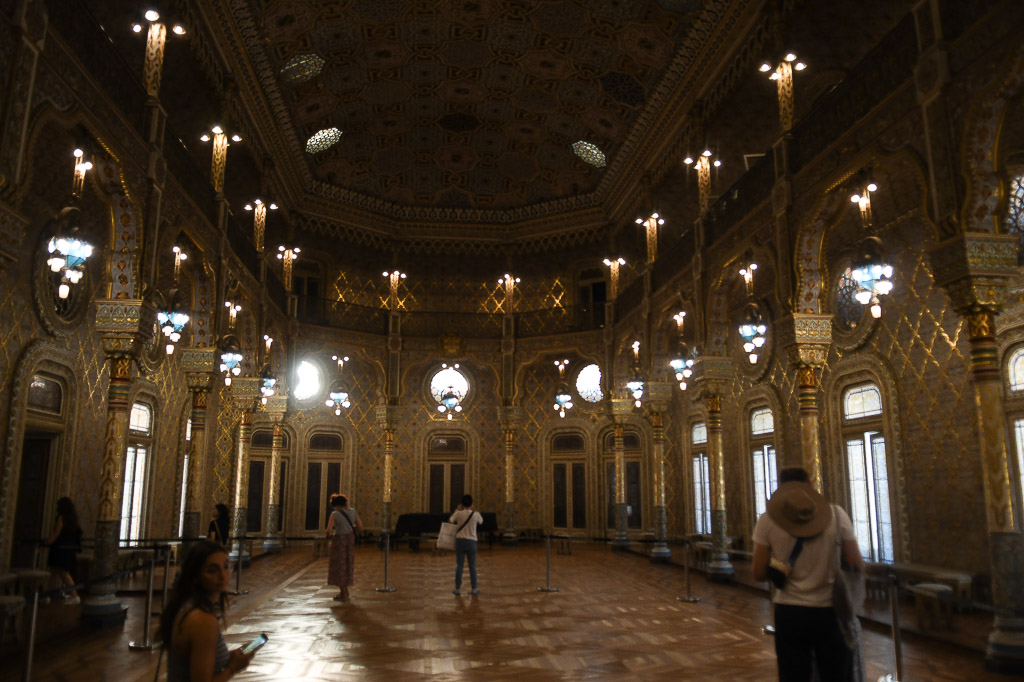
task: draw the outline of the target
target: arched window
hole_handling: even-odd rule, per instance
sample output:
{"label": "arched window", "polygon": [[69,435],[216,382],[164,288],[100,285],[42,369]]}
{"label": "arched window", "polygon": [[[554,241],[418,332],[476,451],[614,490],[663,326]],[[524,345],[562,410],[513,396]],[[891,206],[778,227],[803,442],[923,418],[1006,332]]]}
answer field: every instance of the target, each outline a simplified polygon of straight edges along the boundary
{"label": "arched window", "polygon": [[843,416],[843,437],[845,445],[851,500],[851,515],[860,550],[866,560],[890,563],[894,561],[892,524],[885,440],[883,433],[881,392],[873,383],[866,383],[847,388],[842,394]]}
{"label": "arched window", "polygon": [[778,485],[777,472],[776,452],[774,446],[774,420],[771,410],[766,407],[752,411],[750,421],[750,441],[753,453],[753,460],[752,464],[755,514],[757,518],[765,513],[767,501]]}
{"label": "arched window", "polygon": [[553,437],[551,442],[552,508],[552,524],[554,528],[566,531],[583,531],[587,529],[586,496],[586,458],[584,437],[577,433],[562,433]]}
{"label": "arched window", "polygon": [[308,361],[301,361],[296,371],[296,383],[293,393],[296,400],[302,401],[310,399],[319,395],[322,387],[321,373],[318,367],[314,364]]}
{"label": "arched window", "polygon": [[[1007,382],[1011,392],[1024,391],[1024,346],[1014,349],[1007,362]],[[1018,479],[1021,493],[1024,497],[1024,415],[1020,414],[1019,409],[1015,409],[1016,414],[1012,415]],[[1020,396],[1013,396],[1014,402],[1019,404]],[[1024,192],[1024,188],[1018,191]],[[1020,218],[1024,221],[1024,215]]]}
{"label": "arched window", "polygon": [[132,406],[129,419],[129,435],[126,453],[122,495],[122,507],[120,537],[122,541],[131,541],[140,539],[142,535],[147,490],[146,479],[148,472],[148,458],[152,440],[152,408],[147,404],[138,401]]}
{"label": "arched window", "polygon": [[1016,349],[1011,355],[1007,365],[1007,370],[1009,387],[1011,391],[1017,391],[1024,390],[1024,346]]}
{"label": "arched window", "polygon": [[710,489],[709,462],[707,452],[707,431],[705,422],[695,423],[691,428],[691,452],[692,464],[694,512],[694,532],[700,534],[711,534],[711,512]]}
{"label": "arched window", "polygon": [[1015,234],[1019,236],[1024,236],[1024,175],[1019,175],[1011,181],[1009,188],[1007,220],[1006,225],[1006,232],[1009,234]]}
{"label": "arched window", "polygon": [[[341,493],[350,493],[351,482],[343,480],[342,471],[343,441],[339,433],[313,433],[307,441],[308,455],[306,466],[306,492],[304,512],[304,531],[325,531],[330,509],[328,503],[330,495]],[[284,510],[284,494],[287,487],[283,484],[287,473],[286,462],[282,457],[279,476],[281,497],[280,508]],[[279,513],[279,518],[283,517],[283,513]]]}
{"label": "arched window", "polygon": [[592,363],[583,368],[577,376],[576,383],[576,387],[577,391],[583,400],[592,403],[600,402],[605,397],[601,388],[601,371],[598,365]]}
{"label": "arched window", "polygon": [[31,409],[56,415],[61,415],[63,392],[60,382],[38,374],[33,376],[29,388],[27,406]]}

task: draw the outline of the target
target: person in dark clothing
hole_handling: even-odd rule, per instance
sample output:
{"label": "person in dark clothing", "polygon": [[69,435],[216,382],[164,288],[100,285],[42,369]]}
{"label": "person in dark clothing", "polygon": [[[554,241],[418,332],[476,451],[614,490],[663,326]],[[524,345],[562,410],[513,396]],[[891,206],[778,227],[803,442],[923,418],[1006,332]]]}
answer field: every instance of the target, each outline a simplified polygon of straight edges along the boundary
{"label": "person in dark clothing", "polygon": [[208,540],[215,542],[225,547],[229,547],[229,527],[230,513],[227,505],[220,503],[215,505],[215,514],[208,527]]}
{"label": "person in dark clothing", "polygon": [[47,542],[49,546],[47,565],[53,575],[57,577],[61,584],[72,588],[67,604],[79,604],[78,592],[73,588],[77,571],[77,554],[81,552],[82,532],[74,505],[69,497],[61,497],[57,503],[57,515],[53,531]]}

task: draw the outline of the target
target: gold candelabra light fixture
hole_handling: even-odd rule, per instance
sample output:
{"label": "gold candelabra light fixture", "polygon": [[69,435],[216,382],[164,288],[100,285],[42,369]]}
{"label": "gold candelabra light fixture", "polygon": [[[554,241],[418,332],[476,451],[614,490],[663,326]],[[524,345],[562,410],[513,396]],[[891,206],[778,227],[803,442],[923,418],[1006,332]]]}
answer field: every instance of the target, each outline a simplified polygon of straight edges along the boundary
{"label": "gold candelabra light fixture", "polygon": [[871,194],[877,191],[878,186],[869,170],[865,170],[859,172],[855,177],[853,190],[850,197],[851,202],[858,205],[861,217],[862,227],[866,230],[871,230],[873,227],[873,214],[872,209]]}
{"label": "gold candelabra light fixture", "polygon": [[559,371],[559,383],[556,389],[555,395],[554,410],[558,413],[560,418],[564,418],[567,411],[573,408],[572,397],[568,385],[565,380],[565,370],[570,360],[564,359],[553,362]]}
{"label": "gold candelabra light fixture", "polygon": [[93,164],[90,160],[86,159],[85,152],[80,148],[76,148],[72,154],[75,160],[74,167],[72,191],[72,196],[75,200],[80,199],[84,190],[84,185],[86,173],[93,168]]}
{"label": "gold candelabra light fixture", "polygon": [[157,318],[160,330],[167,339],[165,346],[165,352],[169,355],[173,353],[176,343],[181,339],[181,332],[190,319],[189,315],[183,311],[183,307],[178,297],[179,293],[177,286],[181,263],[187,260],[187,254],[176,244],[172,249],[174,259],[173,278],[174,285],[168,295],[169,299],[167,309],[158,311]]}
{"label": "gold candelabra light fixture", "polygon": [[339,373],[343,368],[345,363],[349,361],[349,357],[347,356],[336,355],[332,355],[332,359],[337,363]]}
{"label": "gold candelabra light fixture", "polygon": [[[167,34],[167,26],[157,11],[151,9],[145,12],[144,19],[148,25],[143,77],[147,94],[151,97],[156,98],[159,92],[161,80],[162,67]],[[187,33],[182,23],[174,22],[171,29],[173,34],[182,37]],[[144,27],[140,21],[132,25],[133,32],[141,34]]]}
{"label": "gold candelabra light fixture", "polygon": [[514,310],[514,297],[516,286],[522,280],[518,277],[505,273],[502,278],[498,280],[498,284],[503,286],[504,290],[504,310],[506,314],[511,314]]}
{"label": "gold candelabra light fixture", "polygon": [[633,360],[630,378],[626,385],[628,391],[634,402],[634,408],[640,408],[642,404],[642,398],[644,391],[644,382],[639,357],[640,340],[636,340],[630,345],[633,353]]}
{"label": "gold candelabra light fixture", "polygon": [[277,210],[278,206],[274,203],[264,203],[261,199],[257,198],[244,206],[245,210],[254,213],[254,243],[257,251],[261,253],[264,249],[264,238],[267,213],[268,210]]}
{"label": "gold candelabra light fixture", "polygon": [[[226,166],[227,151],[229,144],[229,134],[219,125],[214,125],[209,133],[205,133],[199,138],[204,142],[212,141],[212,153],[211,176],[213,187],[217,193],[221,193],[223,189]],[[237,134],[232,134],[230,138],[231,142],[239,143],[243,139]]]}
{"label": "gold candelabra light fixture", "polygon": [[58,298],[67,299],[71,292],[71,286],[80,282],[85,273],[85,264],[93,252],[93,246],[77,236],[79,212],[76,203],[83,193],[86,173],[93,167],[92,162],[86,159],[84,151],[79,147],[73,151],[74,164],[71,205],[63,209],[57,217],[55,234],[48,242],[47,248],[50,255],[46,262],[51,271],[59,276],[59,283],[57,289]]}
{"label": "gold candelabra light fixture", "polygon": [[383,276],[388,279],[389,284],[388,309],[392,311],[397,309],[399,302],[398,292],[401,281],[406,279],[407,275],[397,270],[392,271],[387,271],[383,272]]}
{"label": "gold candelabra light fixture", "polygon": [[179,276],[181,265],[187,259],[187,255],[179,246],[175,245],[172,249],[174,256],[173,278],[175,284],[177,283]]}
{"label": "gold candelabra light fixture", "polygon": [[293,264],[301,250],[299,247],[286,247],[281,244],[278,248],[277,258],[282,261],[283,271],[283,281],[285,288],[288,293],[292,293],[293,277]]}
{"label": "gold candelabra light fixture", "polygon": [[620,266],[627,264],[624,258],[618,258],[605,258],[602,262],[609,268],[610,276],[610,300],[615,301],[617,297],[620,272]]}
{"label": "gold candelabra light fixture", "polygon": [[754,299],[753,276],[757,268],[757,265],[748,254],[747,261],[738,272],[744,279],[748,301],[738,331],[743,343],[743,350],[747,354],[750,364],[756,364],[760,356],[760,349],[765,345],[767,327],[763,320],[763,316],[758,305]]}
{"label": "gold candelabra light fixture", "polygon": [[[893,266],[883,258],[883,244],[880,238],[869,234],[860,245],[858,256],[851,265],[851,278],[859,285],[854,297],[861,305],[870,305],[870,312],[873,318],[877,319],[881,317],[881,297],[887,295],[893,288]],[[862,225],[865,231],[873,230],[873,213],[871,195],[879,189],[870,169],[864,169],[856,174],[850,199],[859,209]]]}
{"label": "gold candelabra light fixture", "polygon": [[710,206],[711,188],[711,167],[718,168],[722,165],[721,161],[710,147],[706,147],[695,160],[690,154],[684,158],[684,164],[695,168],[698,178],[699,201],[700,213],[705,213]]}
{"label": "gold candelabra light fixture", "polygon": [[268,358],[269,356],[274,339],[268,334],[264,334],[263,338],[265,346],[265,354]]}
{"label": "gold candelabra light fixture", "polygon": [[234,331],[236,320],[238,312],[242,311],[242,306],[229,300],[224,304],[228,311],[228,331]]}
{"label": "gold candelabra light fixture", "polygon": [[670,360],[669,364],[675,373],[675,377],[680,389],[685,391],[688,386],[688,381],[692,375],[692,368],[694,364],[694,355],[690,350],[684,339],[684,327],[686,312],[681,311],[672,316],[677,325],[677,347],[675,356]]}
{"label": "gold candelabra light fixture", "polygon": [[774,67],[770,60],[764,60],[759,67],[760,72],[769,74],[769,78],[776,82],[781,125],[783,132],[789,131],[792,127],[794,115],[793,71],[803,71],[807,66],[804,62],[800,61],[794,52],[788,52],[776,60]]}
{"label": "gold candelabra light fixture", "polygon": [[345,363],[349,360],[349,356],[336,355],[332,355],[332,359],[337,363],[338,369],[339,377],[331,386],[325,403],[328,408],[334,408],[334,412],[336,416],[340,416],[343,409],[347,409],[351,406],[350,397],[350,390],[347,385],[340,377],[342,371]]}
{"label": "gold candelabra light fixture", "polygon": [[653,264],[657,257],[657,235],[658,227],[666,222],[660,217],[659,213],[655,212],[645,219],[639,217],[635,220],[636,224],[644,226],[646,234],[647,260],[648,265]]}

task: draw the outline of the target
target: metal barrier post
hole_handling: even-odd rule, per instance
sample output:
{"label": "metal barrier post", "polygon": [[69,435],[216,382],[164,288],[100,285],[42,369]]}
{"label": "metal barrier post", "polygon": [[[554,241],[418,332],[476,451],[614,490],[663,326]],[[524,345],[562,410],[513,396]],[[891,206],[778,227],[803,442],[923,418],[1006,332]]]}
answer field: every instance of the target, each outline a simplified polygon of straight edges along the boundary
{"label": "metal barrier post", "polygon": [[687,603],[699,603],[700,598],[691,594],[690,566],[691,544],[687,538],[684,542],[685,549],[684,558],[684,571],[686,591],[686,595],[682,597],[677,597],[677,601]]}
{"label": "metal barrier post", "polygon": [[898,591],[898,579],[896,575],[889,574],[889,595],[892,623],[892,633],[895,674],[889,673],[878,678],[878,682],[899,682],[904,679],[903,674],[902,648],[899,618]]}
{"label": "metal barrier post", "polygon": [[165,553],[164,560],[164,572],[162,592],[162,599],[161,614],[167,603],[169,583],[170,557],[171,557],[171,546],[167,545],[164,549]]}
{"label": "metal barrier post", "polygon": [[159,644],[150,641],[150,633],[152,610],[152,604],[154,581],[154,577],[156,554],[155,548],[149,562],[146,602],[143,614],[143,639],[141,642],[137,641],[131,641],[128,647],[132,650],[143,650],[150,651],[159,646]]}
{"label": "metal barrier post", "polygon": [[243,556],[242,545],[240,541],[238,555],[236,561],[236,586],[234,591],[228,593],[229,595],[236,596],[242,596],[247,595],[250,591],[241,589],[241,583],[243,567]]}
{"label": "metal barrier post", "polygon": [[396,588],[389,586],[389,565],[390,543],[390,534],[385,531],[384,538],[385,559],[384,570],[384,586],[376,588],[377,593],[378,592],[390,593],[396,591]]}
{"label": "metal barrier post", "polygon": [[29,637],[26,656],[25,671],[23,678],[24,682],[28,682],[31,678],[31,673],[34,650],[39,598],[39,590],[36,590],[33,595],[32,609],[31,613],[30,622]]}
{"label": "metal barrier post", "polygon": [[546,538],[546,585],[543,587],[537,587],[538,591],[543,592],[559,592],[558,587],[551,587],[551,535],[547,533]]}

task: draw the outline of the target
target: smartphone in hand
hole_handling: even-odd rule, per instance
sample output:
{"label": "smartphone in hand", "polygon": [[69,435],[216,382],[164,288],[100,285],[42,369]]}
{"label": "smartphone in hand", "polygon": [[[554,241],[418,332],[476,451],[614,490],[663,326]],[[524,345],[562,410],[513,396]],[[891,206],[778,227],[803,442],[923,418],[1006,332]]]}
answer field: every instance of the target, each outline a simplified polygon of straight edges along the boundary
{"label": "smartphone in hand", "polygon": [[242,652],[248,656],[258,650],[268,642],[268,636],[264,633],[262,633],[248,643],[242,648]]}

